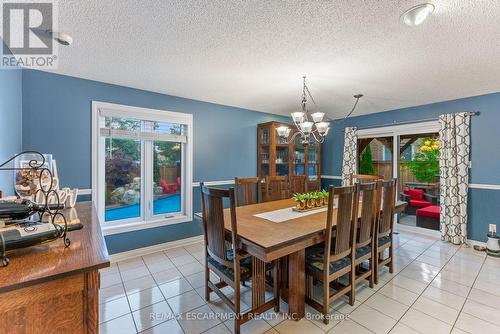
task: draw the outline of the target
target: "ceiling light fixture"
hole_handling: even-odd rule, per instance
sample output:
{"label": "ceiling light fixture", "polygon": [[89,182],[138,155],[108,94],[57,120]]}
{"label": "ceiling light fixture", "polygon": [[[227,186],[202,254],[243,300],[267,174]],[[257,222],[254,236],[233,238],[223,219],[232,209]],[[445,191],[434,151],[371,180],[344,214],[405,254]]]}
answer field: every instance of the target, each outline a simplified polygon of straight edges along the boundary
{"label": "ceiling light fixture", "polygon": [[434,5],[430,3],[422,3],[411,8],[405,11],[401,16],[402,22],[409,26],[417,26],[424,22],[428,17],[435,9]]}
{"label": "ceiling light fixture", "polygon": [[[292,129],[287,126],[283,125],[276,128],[277,134],[281,138],[283,143],[289,143],[293,142],[297,136],[301,136],[302,140],[302,144],[306,145],[313,142],[323,143],[325,138],[329,131],[330,127],[329,119],[325,118],[325,113],[320,111],[319,110],[306,83],[306,77],[303,75],[303,88],[301,104],[301,110],[290,114],[296,128],[290,139],[289,137],[292,131]],[[356,100],[353,108],[344,119],[348,118],[354,111],[359,100],[364,95],[358,94],[353,96]],[[317,110],[311,114],[307,106],[307,96],[312,101]]]}
{"label": "ceiling light fixture", "polygon": [[71,45],[73,42],[73,38],[68,34],[63,32],[59,32],[51,30],[47,30],[47,33],[51,35],[53,39],[62,45],[67,46]]}

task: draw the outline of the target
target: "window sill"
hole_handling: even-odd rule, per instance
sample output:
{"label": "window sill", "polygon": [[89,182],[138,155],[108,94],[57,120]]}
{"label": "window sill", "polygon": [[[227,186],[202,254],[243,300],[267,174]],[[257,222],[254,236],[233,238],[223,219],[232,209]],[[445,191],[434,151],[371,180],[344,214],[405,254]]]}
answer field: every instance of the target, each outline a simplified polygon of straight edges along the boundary
{"label": "window sill", "polygon": [[194,219],[191,215],[189,216],[180,216],[166,220],[162,220],[148,221],[147,222],[141,221],[137,222],[127,223],[112,225],[101,224],[101,228],[104,236],[110,235],[130,232],[152,228],[171,225],[190,222]]}

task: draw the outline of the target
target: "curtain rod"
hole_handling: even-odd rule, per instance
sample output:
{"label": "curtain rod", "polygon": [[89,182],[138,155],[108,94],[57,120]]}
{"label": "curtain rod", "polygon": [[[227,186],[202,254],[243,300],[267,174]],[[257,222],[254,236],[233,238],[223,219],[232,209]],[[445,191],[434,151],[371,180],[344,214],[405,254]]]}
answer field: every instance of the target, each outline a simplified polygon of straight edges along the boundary
{"label": "curtain rod", "polygon": [[[356,127],[358,131],[359,130],[374,128],[389,126],[400,125],[417,123],[429,121],[434,121],[439,120],[439,117],[433,117],[435,118],[430,118],[417,120],[405,121],[397,122],[395,121],[391,123],[380,124],[363,127]],[[465,114],[468,116],[475,116],[480,115],[480,114],[479,110],[475,112],[466,112]]]}

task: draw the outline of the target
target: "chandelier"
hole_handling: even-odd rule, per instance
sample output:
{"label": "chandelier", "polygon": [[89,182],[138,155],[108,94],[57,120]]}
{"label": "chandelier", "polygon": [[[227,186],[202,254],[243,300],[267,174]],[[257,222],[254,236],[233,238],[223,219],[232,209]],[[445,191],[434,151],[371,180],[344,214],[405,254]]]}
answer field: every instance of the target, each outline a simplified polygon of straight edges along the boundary
{"label": "chandelier", "polygon": [[[325,117],[325,113],[320,111],[306,83],[306,76],[303,76],[303,88],[301,104],[301,110],[296,112],[290,113],[296,129],[290,139],[289,137],[292,129],[287,126],[283,125],[276,128],[277,133],[283,143],[289,144],[295,140],[298,135],[302,138],[302,144],[309,144],[312,140],[318,143],[323,143],[330,129],[330,120]],[[344,119],[344,120],[352,114],[359,100],[364,95],[358,94],[353,96],[356,100],[356,101],[351,111]],[[317,111],[311,113],[307,106],[307,96],[312,101]]]}

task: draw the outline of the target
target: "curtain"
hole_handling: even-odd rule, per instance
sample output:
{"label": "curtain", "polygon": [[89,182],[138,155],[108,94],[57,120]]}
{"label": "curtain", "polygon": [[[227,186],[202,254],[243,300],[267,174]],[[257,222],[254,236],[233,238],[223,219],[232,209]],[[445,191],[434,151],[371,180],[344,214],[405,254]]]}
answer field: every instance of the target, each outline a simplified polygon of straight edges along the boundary
{"label": "curtain", "polygon": [[467,210],[470,156],[470,115],[466,113],[449,114],[441,115],[439,119],[440,125],[440,141],[441,145],[440,152],[440,215],[441,239],[456,244],[461,244],[467,241]]}
{"label": "curtain", "polygon": [[357,128],[353,127],[345,127],[344,149],[343,154],[342,177],[342,184],[345,186],[349,184],[349,178],[351,174],[356,174],[357,166],[356,167],[357,157]]}

